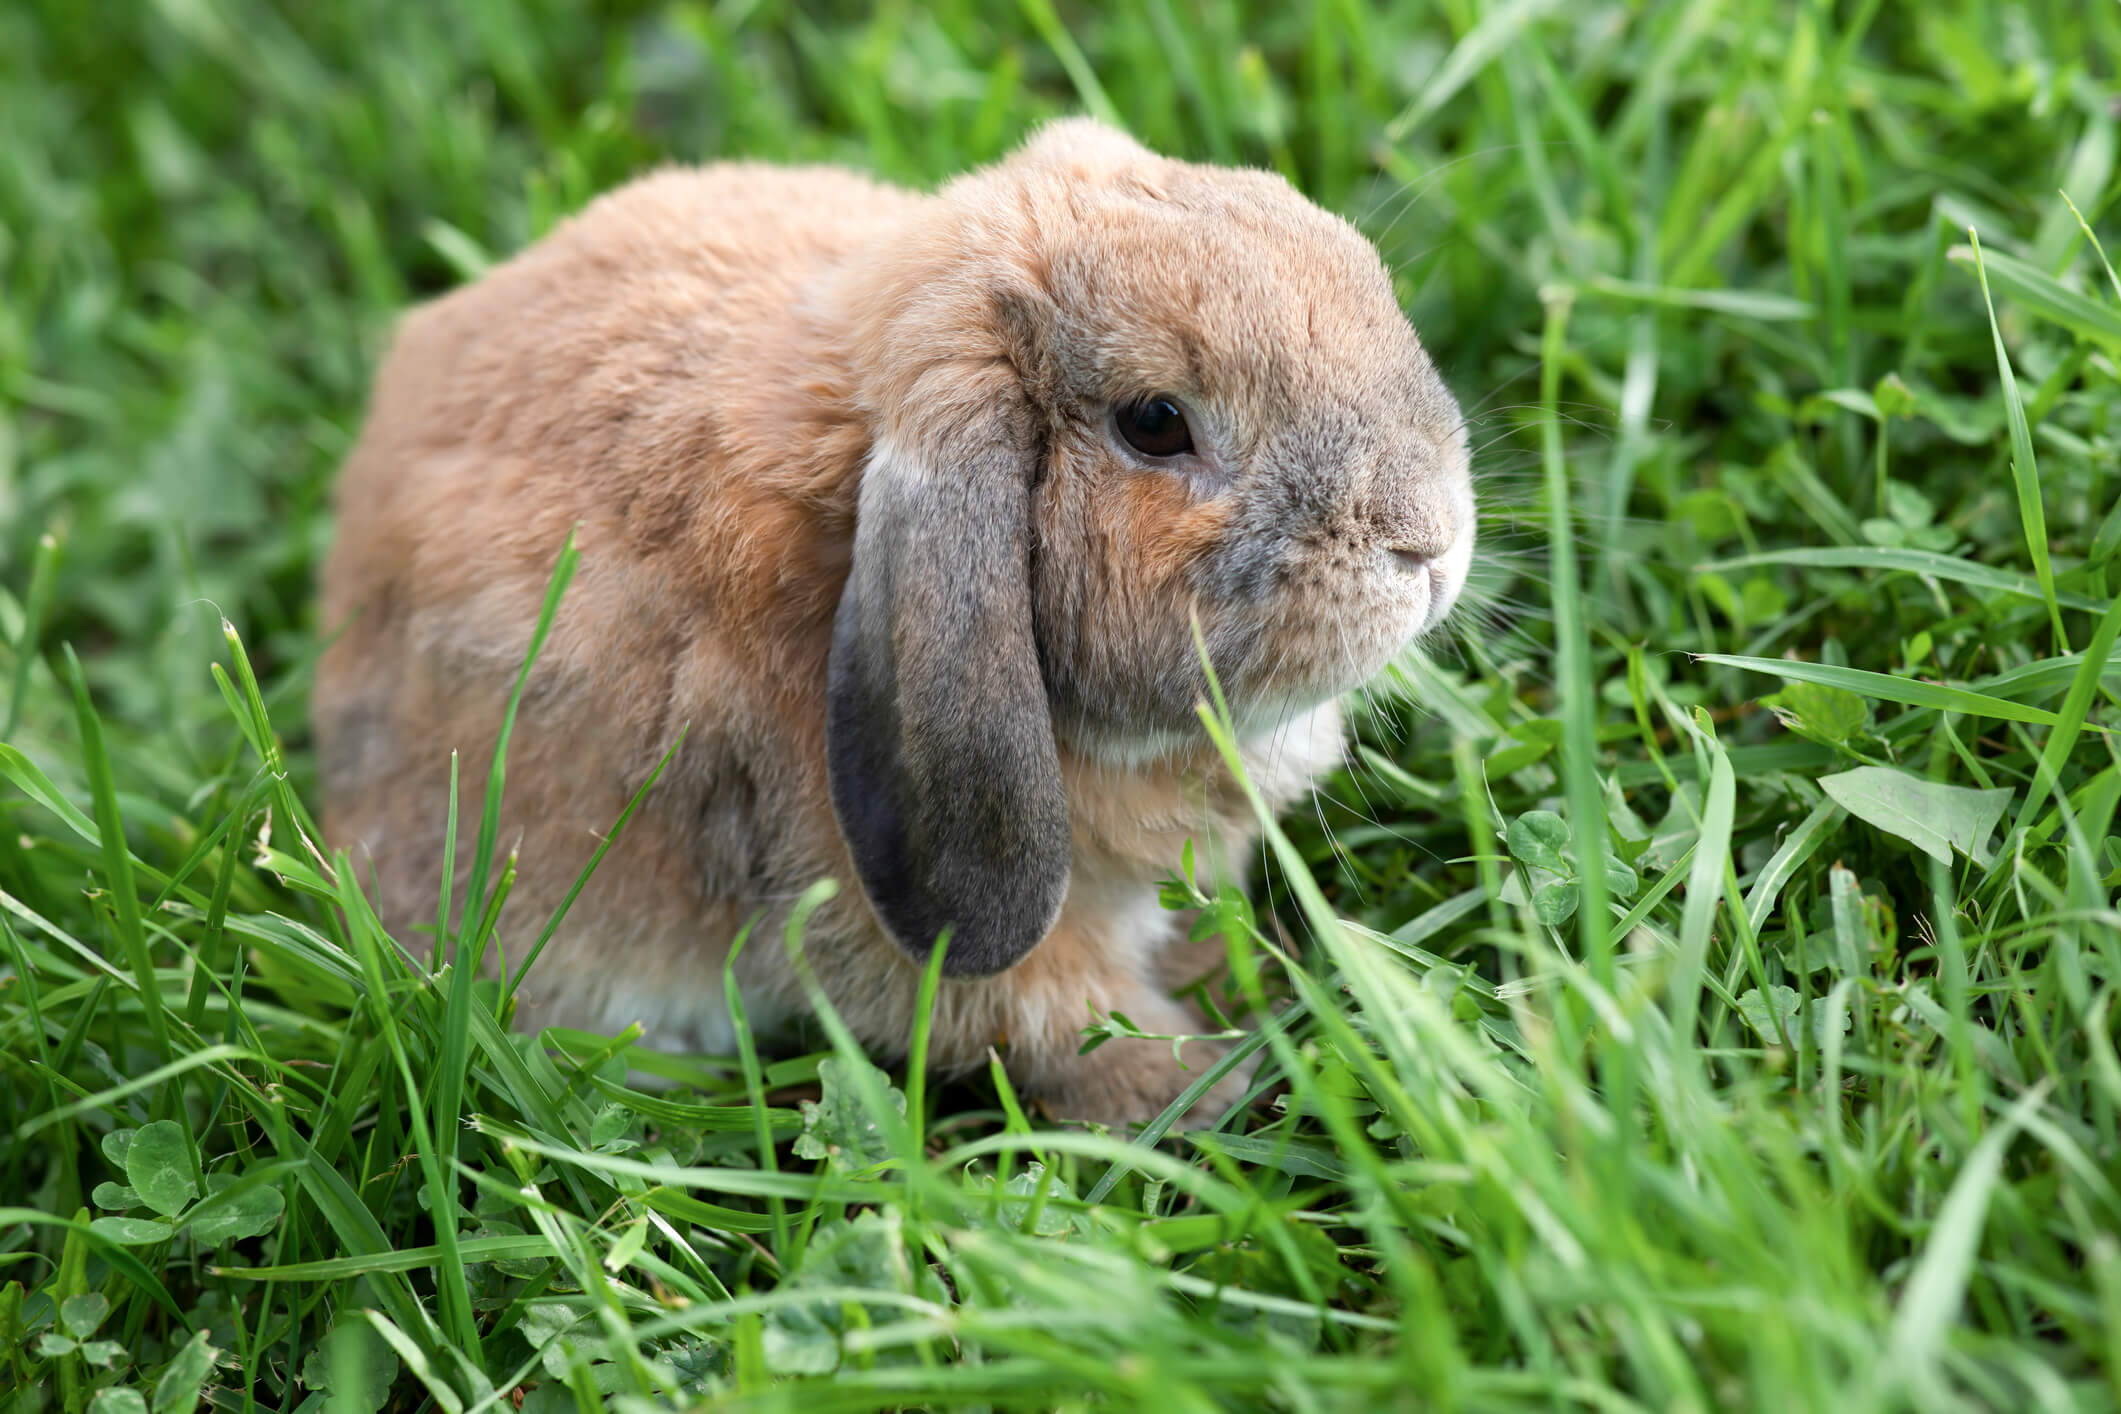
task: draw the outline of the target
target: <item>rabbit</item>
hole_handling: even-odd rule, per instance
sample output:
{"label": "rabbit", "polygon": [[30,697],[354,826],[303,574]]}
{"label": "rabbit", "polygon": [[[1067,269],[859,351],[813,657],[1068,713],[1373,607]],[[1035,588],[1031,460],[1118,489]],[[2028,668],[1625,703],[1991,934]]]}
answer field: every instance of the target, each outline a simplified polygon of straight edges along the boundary
{"label": "rabbit", "polygon": [[[1081,1054],[1083,1027],[1115,1010],[1148,1033],[1199,1034],[1201,1019],[1171,993],[1207,965],[1158,889],[1193,839],[1204,878],[1239,876],[1260,837],[1253,809],[1196,716],[1207,690],[1194,623],[1233,712],[1251,780],[1275,810],[1305,796],[1345,750],[1337,703],[1451,610],[1473,558],[1475,505],[1463,422],[1369,241],[1276,175],[1169,160],[1109,126],[1076,117],[1047,124],[1004,158],[923,195],[838,169],[737,162],[658,170],[601,197],[515,257],[402,317],[336,489],[337,533],[321,575],[322,654],[311,704],[328,842],[347,853],[401,941],[431,947],[453,749],[474,802],[559,549],[573,529],[581,563],[526,687],[507,760],[500,846],[520,859],[497,937],[517,960],[682,728],[684,742],[521,985],[515,1025],[615,1032],[637,1021],[654,1047],[727,1053],[736,1042],[722,977],[733,939],[757,923],[734,968],[749,1024],[771,1034],[805,1015],[807,990],[777,932],[794,898],[823,876],[843,885],[807,922],[802,956],[852,1033],[880,1060],[904,1057],[924,961],[949,928],[928,1054],[939,1072],[962,1073],[1001,1053],[1014,1084],[1054,1118],[1121,1127],[1160,1114],[1224,1044],[1118,1038]],[[1247,1093],[1238,1071],[1200,1102],[1217,1113]],[[465,809],[457,860],[468,868],[476,809]]]}

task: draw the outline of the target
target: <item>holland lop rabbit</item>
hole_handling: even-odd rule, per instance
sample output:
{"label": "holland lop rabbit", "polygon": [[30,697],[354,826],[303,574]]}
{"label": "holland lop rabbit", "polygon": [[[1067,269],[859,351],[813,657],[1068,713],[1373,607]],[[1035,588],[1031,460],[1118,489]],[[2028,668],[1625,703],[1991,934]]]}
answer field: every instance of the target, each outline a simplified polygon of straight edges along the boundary
{"label": "holland lop rabbit", "polygon": [[1258,786],[1277,807],[1302,796],[1342,751],[1336,700],[1451,609],[1474,551],[1474,502],[1461,419],[1366,240],[1272,175],[1169,161],[1098,123],[1052,123],[1012,156],[923,196],[839,170],[734,163],[655,173],[604,197],[518,256],[403,319],[338,487],[338,532],[321,583],[324,631],[343,630],[320,663],[313,704],[330,844],[347,848],[401,939],[434,915],[452,748],[466,761],[464,798],[473,801],[562,540],[576,526],[582,563],[530,681],[507,764],[501,845],[521,858],[500,934],[513,955],[526,946],[682,727],[686,741],[521,987],[518,1023],[616,1031],[637,1020],[657,1046],[718,1051],[734,1042],[721,979],[730,942],[755,915],[765,920],[736,965],[749,1019],[768,1028],[802,1013],[805,995],[774,930],[796,896],[823,875],[846,886],[809,921],[803,950],[836,1008],[875,1055],[904,1054],[923,960],[950,926],[930,1057],[944,1071],[973,1067],[1000,1041],[1013,1079],[1058,1116],[1118,1124],[1155,1116],[1214,1058],[1213,1045],[1117,1040],[1079,1056],[1082,1026],[1113,1009],[1151,1033],[1202,1029],[1169,990],[1202,966],[1157,890],[1190,836],[1210,868],[1241,868],[1258,837],[1251,812],[1194,715],[1205,686],[1190,625],[1196,613]]}

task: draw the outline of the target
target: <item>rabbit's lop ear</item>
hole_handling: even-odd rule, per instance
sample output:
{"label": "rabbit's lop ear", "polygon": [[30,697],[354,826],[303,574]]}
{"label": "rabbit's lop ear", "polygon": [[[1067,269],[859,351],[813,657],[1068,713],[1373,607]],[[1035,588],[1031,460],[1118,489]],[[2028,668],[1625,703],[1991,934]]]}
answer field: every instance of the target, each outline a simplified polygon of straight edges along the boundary
{"label": "rabbit's lop ear", "polygon": [[861,481],[852,567],[837,612],[829,663],[828,760],[832,803],[864,892],[892,936],[916,961],[925,960],[945,926],[953,930],[942,970],[955,977],[988,975],[1012,966],[1040,942],[1059,915],[1070,869],[1069,826],[1049,708],[1034,636],[1030,583],[1030,505],[1040,460],[1029,420],[1014,386],[956,400],[944,415],[879,437]]}

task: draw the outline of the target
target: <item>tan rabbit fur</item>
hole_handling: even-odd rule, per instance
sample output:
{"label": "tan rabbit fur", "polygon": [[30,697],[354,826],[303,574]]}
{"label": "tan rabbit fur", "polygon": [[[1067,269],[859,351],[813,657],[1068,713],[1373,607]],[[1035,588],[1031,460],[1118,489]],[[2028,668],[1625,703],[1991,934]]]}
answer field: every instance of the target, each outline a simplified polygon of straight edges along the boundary
{"label": "tan rabbit fur", "polygon": [[[844,887],[809,923],[804,952],[840,1013],[879,1057],[904,1053],[921,961],[951,924],[931,1055],[946,1070],[977,1065],[1001,1041],[1014,1079],[1058,1115],[1117,1123],[1154,1116],[1216,1052],[1195,1042],[1181,1071],[1164,1042],[1117,1041],[1078,1057],[1081,1027],[1114,1008],[1151,1033],[1200,1029],[1168,991],[1203,963],[1156,892],[1190,836],[1210,869],[1242,866],[1257,838],[1250,810],[1199,731],[1196,612],[1260,787],[1277,807],[1302,796],[1342,750],[1334,701],[1449,610],[1473,551],[1473,503],[1461,422],[1365,240],[1273,176],[1167,161],[1105,127],[1079,119],[1051,126],[1007,160],[920,196],[839,171],[730,164],[655,173],[604,198],[517,257],[403,320],[338,488],[338,537],[323,576],[324,655],[313,700],[330,843],[347,848],[402,940],[432,931],[452,749],[472,802],[563,537],[576,526],[582,563],[530,682],[507,762],[501,843],[521,861],[499,940],[518,957],[682,727],[685,743],[522,986],[520,1023],[613,1031],[639,1020],[657,1045],[719,1050],[733,1039],[720,980],[730,940],[757,914],[765,920],[737,964],[749,1018],[770,1028],[805,1008],[777,929],[791,900],[823,875]],[[1155,397],[1183,415],[1191,450],[1150,457],[1132,440],[1169,423]]]}

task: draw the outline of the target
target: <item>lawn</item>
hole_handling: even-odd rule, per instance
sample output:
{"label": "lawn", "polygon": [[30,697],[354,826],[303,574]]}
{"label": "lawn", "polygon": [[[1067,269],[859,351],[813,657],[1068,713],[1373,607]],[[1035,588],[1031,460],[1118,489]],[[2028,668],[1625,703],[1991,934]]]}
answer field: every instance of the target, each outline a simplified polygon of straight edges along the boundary
{"label": "lawn", "polygon": [[[794,5],[781,0],[272,4],[257,0],[13,0],[0,26],[0,1410],[232,1410],[1156,1410],[2106,1409],[2121,1403],[2121,837],[2121,436],[2120,9],[2101,0],[1507,0]],[[814,1054],[649,1060],[612,1037],[509,1038],[490,988],[416,968],[376,928],[353,873],[314,855],[307,696],[330,487],[394,313],[520,247],[597,192],[665,159],[833,160],[920,185],[1005,153],[1041,118],[1085,110],[1177,155],[1274,167],[1370,233],[1476,433],[1485,549],[1460,629],[1362,694],[1350,769],[1268,838],[1249,893],[1200,894],[1174,858],[1167,896],[1226,937],[1241,988],[1273,1011],[1259,1102],[1210,1131],[1126,1137],[1044,1126],[991,1076],[943,1088],[869,1066],[825,1017]],[[629,1058],[675,1084],[631,1089]]]}

